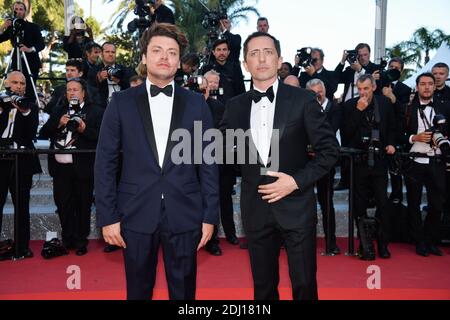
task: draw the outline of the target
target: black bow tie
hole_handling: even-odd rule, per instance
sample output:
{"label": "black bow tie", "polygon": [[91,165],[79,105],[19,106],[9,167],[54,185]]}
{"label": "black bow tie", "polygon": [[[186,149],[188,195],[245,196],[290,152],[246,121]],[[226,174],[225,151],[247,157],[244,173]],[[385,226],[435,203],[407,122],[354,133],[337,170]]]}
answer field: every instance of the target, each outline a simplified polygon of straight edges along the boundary
{"label": "black bow tie", "polygon": [[272,85],[266,92],[261,92],[254,89],[251,92],[251,97],[254,102],[257,103],[264,97],[266,97],[271,101],[269,102],[273,102],[274,98],[274,93]]}
{"label": "black bow tie", "polygon": [[431,102],[430,102],[427,104],[420,104],[419,109],[422,109],[423,111],[426,107],[430,107],[433,108],[434,107],[433,102],[432,100]]}
{"label": "black bow tie", "polygon": [[165,94],[166,96],[171,97],[172,95],[173,89],[172,85],[168,85],[163,88],[161,88],[155,85],[151,85],[150,88],[150,93],[151,97],[154,97],[161,93]]}

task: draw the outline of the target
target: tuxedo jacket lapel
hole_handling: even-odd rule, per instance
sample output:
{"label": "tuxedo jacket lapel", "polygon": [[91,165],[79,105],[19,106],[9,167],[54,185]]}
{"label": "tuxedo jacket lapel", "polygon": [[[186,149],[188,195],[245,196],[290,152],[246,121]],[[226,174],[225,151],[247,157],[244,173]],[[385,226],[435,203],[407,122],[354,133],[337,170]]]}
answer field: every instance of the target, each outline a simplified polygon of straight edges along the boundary
{"label": "tuxedo jacket lapel", "polygon": [[154,132],[149,102],[148,95],[146,88],[145,83],[140,86],[141,87],[137,97],[137,102],[138,108],[144,127],[148,142],[153,153],[155,161],[159,168],[158,154]]}

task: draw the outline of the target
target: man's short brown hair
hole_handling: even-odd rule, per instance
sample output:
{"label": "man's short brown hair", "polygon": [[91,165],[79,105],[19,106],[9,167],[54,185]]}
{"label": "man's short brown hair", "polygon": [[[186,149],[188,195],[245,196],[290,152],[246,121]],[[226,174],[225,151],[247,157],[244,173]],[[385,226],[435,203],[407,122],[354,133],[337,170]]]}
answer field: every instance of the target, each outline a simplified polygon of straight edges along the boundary
{"label": "man's short brown hair", "polygon": [[153,37],[158,36],[168,37],[174,39],[178,43],[180,51],[180,57],[183,56],[185,50],[188,46],[188,41],[184,33],[182,33],[180,29],[175,25],[167,23],[155,23],[144,32],[139,41],[139,46],[141,51],[141,55],[147,54],[147,49],[148,45]]}

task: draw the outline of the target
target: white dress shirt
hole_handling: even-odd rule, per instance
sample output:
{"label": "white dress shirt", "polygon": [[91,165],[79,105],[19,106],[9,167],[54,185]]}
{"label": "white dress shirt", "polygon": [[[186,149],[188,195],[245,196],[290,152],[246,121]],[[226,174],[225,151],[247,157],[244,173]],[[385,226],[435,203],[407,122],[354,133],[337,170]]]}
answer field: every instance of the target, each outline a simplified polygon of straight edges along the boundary
{"label": "white dress shirt", "polygon": [[[169,97],[163,93],[161,93],[154,97],[151,97],[150,92],[150,85],[153,84],[147,77],[146,83],[146,87],[149,100],[150,110],[153,126],[155,140],[157,149],[158,157],[158,162],[161,168],[162,168],[169,135],[170,126],[171,122],[174,98],[174,91],[171,97]],[[175,91],[174,82],[173,81],[167,85],[171,85]]]}
{"label": "white dress shirt", "polygon": [[[353,85],[351,84],[350,83],[349,88],[346,96],[344,101],[347,101],[353,98],[359,97],[359,93],[357,87],[357,81],[360,77],[366,73],[365,69],[363,67],[360,72],[356,72],[355,70],[354,74]],[[353,93],[352,91],[353,88]]]}
{"label": "white dress shirt", "polygon": [[[9,111],[8,118],[8,122],[6,127],[4,131],[1,136],[1,138],[8,139],[12,138],[14,131],[15,122],[17,114],[18,109],[14,107]],[[31,113],[31,109],[27,111],[22,113],[23,116],[27,116]],[[13,148],[17,150],[18,147],[16,142],[13,143]],[[1,115],[3,112],[3,108],[0,112]]]}
{"label": "white dress shirt", "polygon": [[322,109],[322,112],[325,112],[326,110],[327,105],[329,101],[328,97],[327,99],[326,97],[324,101],[321,105]]}
{"label": "white dress shirt", "polygon": [[[418,142],[412,142],[412,134],[409,139],[409,141],[412,146],[410,152],[426,154],[430,156],[434,156],[441,153],[439,148],[435,149],[431,147],[430,143]],[[432,126],[435,113],[433,107],[427,106],[424,110],[425,117]],[[421,117],[419,109],[417,111],[418,127],[417,134],[424,132],[429,127],[425,127],[425,124]],[[421,164],[429,164],[429,158],[415,158],[414,161]]]}
{"label": "white dress shirt", "polygon": [[[251,135],[261,159],[266,167],[269,159],[270,146],[273,128],[274,114],[275,114],[276,98],[278,87],[278,81],[277,79],[273,85],[274,99],[272,103],[267,97],[263,97],[257,104],[252,100],[250,125]],[[263,93],[263,91],[254,86],[254,89]]]}

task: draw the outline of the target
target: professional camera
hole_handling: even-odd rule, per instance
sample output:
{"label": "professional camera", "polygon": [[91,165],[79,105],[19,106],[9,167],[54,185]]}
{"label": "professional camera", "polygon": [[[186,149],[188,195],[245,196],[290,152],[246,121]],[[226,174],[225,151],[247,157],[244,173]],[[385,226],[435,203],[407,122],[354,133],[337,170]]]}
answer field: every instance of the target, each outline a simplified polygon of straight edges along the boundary
{"label": "professional camera", "polygon": [[429,145],[439,148],[444,156],[450,155],[450,144],[449,140],[445,138],[446,132],[446,125],[447,125],[445,116],[441,114],[436,114],[433,120],[433,126],[425,132],[432,132],[432,138]]}
{"label": "professional camera", "polygon": [[306,68],[311,65],[313,65],[316,61],[317,59],[311,57],[312,49],[311,47],[305,47],[298,50],[297,51],[297,55],[299,58],[300,59],[299,64],[302,67]]}
{"label": "professional camera", "polygon": [[129,32],[134,32],[139,29],[140,32],[142,32],[149,27],[152,23],[151,19],[146,18],[151,15],[150,7],[155,5],[155,0],[135,0],[135,5],[134,14],[140,17],[131,21],[127,26]]}
{"label": "professional camera", "polygon": [[13,103],[15,104],[21,109],[25,110],[30,109],[30,100],[25,97],[19,96],[8,90],[7,91],[1,92],[0,95],[0,107],[5,111],[9,112],[14,107]]}
{"label": "professional camera", "polygon": [[73,110],[75,112],[72,114],[69,113],[70,117],[70,120],[67,122],[66,127],[68,131],[75,132],[79,127],[81,122],[85,120],[85,114],[80,114],[81,108],[80,103],[78,99],[74,98],[69,101],[69,110]]}
{"label": "professional camera", "polygon": [[372,134],[371,137],[366,136],[362,137],[361,141],[364,149],[367,151],[367,163],[369,167],[374,167],[375,165],[375,160],[380,158],[381,154],[382,154],[381,149],[381,144],[379,134],[379,130],[372,130]]}
{"label": "professional camera", "polygon": [[224,91],[223,88],[219,88],[215,90],[210,90],[209,93],[210,96],[213,97],[223,96],[224,95]]}
{"label": "professional camera", "polygon": [[21,18],[17,18],[15,11],[13,17],[7,19],[12,21],[12,23],[11,28],[12,26],[11,40],[14,46],[19,46],[23,43],[25,24],[25,20]]}
{"label": "professional camera", "polygon": [[385,69],[387,65],[387,61],[383,59],[382,59],[380,63],[380,78],[381,88],[388,87],[390,86],[392,82],[397,81],[399,80],[401,76],[401,72],[399,70],[395,69],[391,69],[385,70]]}
{"label": "professional camera", "polygon": [[108,77],[108,78],[111,82],[113,76],[119,79],[122,79],[124,71],[123,73],[123,70],[121,68],[109,66],[106,66],[102,69],[105,71],[107,71]]}
{"label": "professional camera", "polygon": [[357,50],[346,50],[347,56],[346,60],[351,64],[353,64],[357,62],[359,55]]}
{"label": "professional camera", "polygon": [[219,27],[220,21],[220,20],[228,18],[227,13],[223,11],[208,11],[205,15],[202,22],[202,26],[206,29],[215,28]]}
{"label": "professional camera", "polygon": [[192,76],[186,79],[185,81],[185,85],[184,86],[188,88],[190,90],[194,92],[196,92],[204,94],[206,89],[207,88],[201,89],[200,90],[200,85],[202,85],[204,81],[204,80],[202,76]]}

